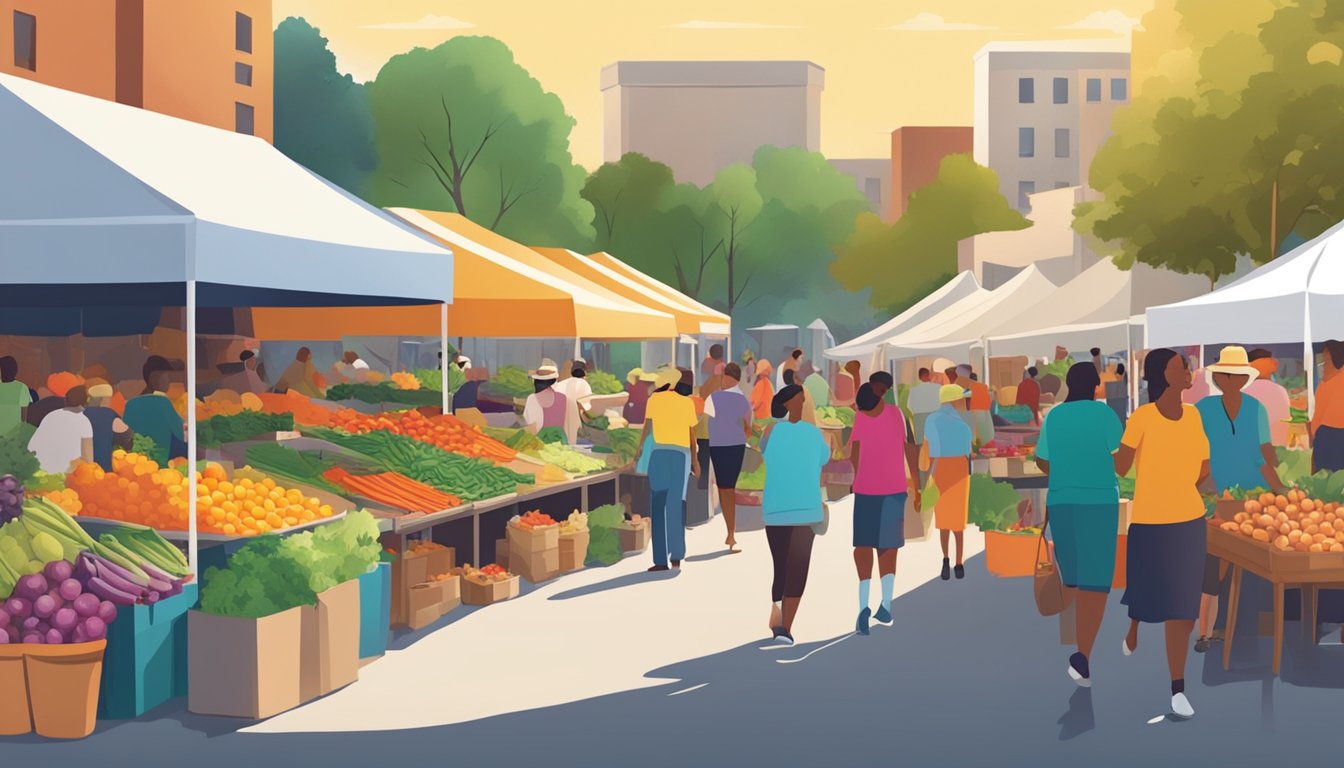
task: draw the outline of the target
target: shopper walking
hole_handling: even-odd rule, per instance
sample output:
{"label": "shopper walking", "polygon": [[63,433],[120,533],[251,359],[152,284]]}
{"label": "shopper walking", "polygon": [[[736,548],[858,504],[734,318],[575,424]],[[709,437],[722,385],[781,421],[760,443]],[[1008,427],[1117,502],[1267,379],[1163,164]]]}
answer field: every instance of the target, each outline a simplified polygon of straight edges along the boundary
{"label": "shopper walking", "polygon": [[736,504],[736,489],[753,423],[751,405],[740,389],[741,369],[736,363],[729,363],[724,366],[717,391],[711,392],[706,399],[705,414],[709,420],[709,454],[727,533],[725,544],[731,552],[739,552],[735,536]]}
{"label": "shopper walking", "polygon": [[1324,364],[1325,375],[1315,394],[1315,408],[1311,423],[1313,458],[1313,472],[1327,470],[1332,472],[1344,470],[1344,342],[1333,340],[1324,343]]}
{"label": "shopper walking", "polygon": [[1115,474],[1125,476],[1134,467],[1136,483],[1127,548],[1127,588],[1122,602],[1127,605],[1131,624],[1122,649],[1127,657],[1137,650],[1139,623],[1164,624],[1173,716],[1189,719],[1195,713],[1185,692],[1185,667],[1191,634],[1199,614],[1200,596],[1207,554],[1205,513],[1199,487],[1210,474],[1210,447],[1198,409],[1181,401],[1193,381],[1186,359],[1168,348],[1150,351],[1144,360],[1144,374],[1152,402],[1136,410],[1129,418],[1115,458]]}
{"label": "shopper walking", "polygon": [[826,513],[821,496],[821,471],[830,458],[831,451],[818,428],[803,421],[803,388],[790,384],[774,396],[772,403],[772,417],[783,420],[769,424],[762,439],[766,476],[762,506],[762,512],[773,563],[770,622],[773,638],[768,648],[790,647],[794,644],[792,628],[806,584],[816,526],[824,525]]}
{"label": "shopper walking", "polygon": [[[859,610],[855,631],[868,636],[870,620],[884,626],[894,624],[891,612],[898,553],[904,542],[904,518],[909,486],[907,477],[918,479],[917,453],[911,428],[899,408],[887,405],[871,384],[863,384],[856,396],[857,411],[852,433],[850,457],[855,469],[853,542],[855,563],[859,582]],[[874,551],[878,560],[882,600],[875,615],[871,612],[870,597]],[[921,493],[916,483],[914,498],[916,513],[921,505]]]}
{"label": "shopper walking", "polygon": [[1016,396],[1016,404],[1028,407],[1032,415],[1032,423],[1038,425],[1042,423],[1040,414],[1041,388],[1037,378],[1039,372],[1037,368],[1033,366],[1027,369],[1022,380],[1019,384]]}
{"label": "shopper walking", "polygon": [[[1239,346],[1223,347],[1218,362],[1209,366],[1214,387],[1222,394],[1208,396],[1196,404],[1210,448],[1210,470],[1215,489],[1219,494],[1232,488],[1238,488],[1244,491],[1264,487],[1278,492],[1282,485],[1275,466],[1277,462],[1266,409],[1259,401],[1243,392],[1259,371],[1250,364],[1246,350]],[[1213,639],[1212,627],[1216,622],[1222,579],[1222,565],[1219,559],[1209,555],[1206,560],[1199,619],[1199,634],[1194,646],[1195,652],[1207,652]]]}
{"label": "shopper walking", "polygon": [[83,413],[88,400],[87,389],[82,385],[75,385],[64,393],[65,406],[46,415],[30,439],[27,448],[37,457],[42,471],[53,474],[64,474],[70,471],[72,462],[76,460],[93,461],[93,433],[91,424]]}
{"label": "shopper walking", "polygon": [[[940,409],[929,416],[926,422],[926,437],[925,448],[931,461],[930,472],[939,495],[935,504],[935,525],[939,530],[943,556],[941,578],[948,581],[954,571],[957,579],[964,579],[964,536],[969,506],[969,476],[972,435],[971,430],[953,404],[964,402],[966,392],[960,384],[947,384],[940,388]],[[949,544],[953,536],[956,543],[956,561],[954,570],[950,563]]]}
{"label": "shopper walking", "polygon": [[688,476],[699,477],[700,469],[695,453],[698,416],[693,403],[689,397],[676,390],[682,382],[683,372],[675,368],[664,368],[658,372],[654,394],[649,397],[642,447],[648,437],[652,439],[647,465],[652,523],[652,555],[654,563],[649,572],[667,571],[670,567],[679,569],[685,556],[685,513],[684,502]]}
{"label": "shopper walking", "polygon": [[771,417],[771,407],[775,391],[771,381],[772,367],[768,360],[762,359],[757,362],[756,371],[756,380],[752,390],[750,401],[752,406],[755,419],[767,419]]}
{"label": "shopper walking", "polygon": [[912,415],[914,436],[918,444],[924,443],[925,425],[928,416],[940,408],[939,393],[941,385],[934,381],[932,371],[927,368],[920,368],[918,372],[919,383],[911,389],[907,401],[907,405]]}
{"label": "shopper walking", "polygon": [[1090,660],[1114,576],[1119,522],[1119,496],[1113,456],[1120,446],[1123,425],[1110,408],[1091,396],[1101,379],[1091,361],[1074,364],[1065,375],[1069,394],[1064,402],[1052,408],[1043,422],[1036,449],[1036,463],[1048,477],[1048,521],[1063,586],[1077,590],[1075,617],[1076,650],[1069,659],[1068,674],[1079,686],[1090,687]]}

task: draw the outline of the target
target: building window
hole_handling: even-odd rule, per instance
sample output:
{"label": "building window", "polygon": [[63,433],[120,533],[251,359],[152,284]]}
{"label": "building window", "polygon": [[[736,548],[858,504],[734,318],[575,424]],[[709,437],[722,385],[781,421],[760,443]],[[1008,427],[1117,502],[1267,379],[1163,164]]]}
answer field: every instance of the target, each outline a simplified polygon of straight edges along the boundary
{"label": "building window", "polygon": [[1102,99],[1102,82],[1100,78],[1089,78],[1086,85],[1087,93],[1086,97],[1088,102],[1100,102]]}
{"label": "building window", "polygon": [[253,40],[252,29],[252,19],[248,16],[240,12],[236,12],[235,17],[235,49],[241,52],[251,53]]}
{"label": "building window", "polygon": [[1123,78],[1116,78],[1111,80],[1111,99],[1114,101],[1125,101],[1127,98],[1127,80]]}
{"label": "building window", "polygon": [[1072,186],[1069,182],[1063,181],[1056,181],[1054,184],[1054,188],[1055,190],[1067,188]]}
{"label": "building window", "polygon": [[1018,202],[1017,207],[1021,210],[1026,210],[1030,208],[1029,196],[1035,193],[1035,183],[1032,181],[1019,181],[1018,186]]}
{"label": "building window", "polygon": [[1035,137],[1034,128],[1027,127],[1019,128],[1019,145],[1018,156],[1022,158],[1029,158],[1034,157],[1034,141]]}
{"label": "building window", "polygon": [[253,69],[251,65],[239,62],[235,62],[235,83],[239,85],[248,86],[252,86],[252,79]]}
{"label": "building window", "polygon": [[250,135],[254,135],[254,109],[251,105],[235,102],[235,131],[239,133]]}
{"label": "building window", "polygon": [[1031,78],[1019,78],[1019,103],[1027,104],[1034,103],[1034,80]]}
{"label": "building window", "polygon": [[13,14],[14,55],[14,66],[36,72],[36,17],[16,10]]}
{"label": "building window", "polygon": [[1069,100],[1068,96],[1069,82],[1067,78],[1053,78],[1053,103],[1058,104],[1068,104]]}
{"label": "building window", "polygon": [[1066,158],[1070,157],[1070,130],[1066,128],[1057,128],[1054,133],[1055,145],[1055,158]]}

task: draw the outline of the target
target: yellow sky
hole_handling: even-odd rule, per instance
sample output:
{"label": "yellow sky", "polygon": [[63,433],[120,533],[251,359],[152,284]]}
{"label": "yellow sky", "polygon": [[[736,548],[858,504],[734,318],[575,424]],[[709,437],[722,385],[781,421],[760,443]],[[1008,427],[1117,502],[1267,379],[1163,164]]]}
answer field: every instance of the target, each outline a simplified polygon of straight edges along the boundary
{"label": "yellow sky", "polygon": [[464,0],[460,3],[436,0],[272,0],[276,23],[290,15],[303,16],[327,37],[341,69],[361,80],[372,79],[388,57],[417,46],[431,47],[455,35],[487,35],[502,39],[545,88],[558,94],[578,123],[571,137],[574,157],[590,169],[601,162],[602,102],[598,85],[600,68],[619,59],[808,59],[827,70],[822,105],[822,151],[830,157],[888,157],[891,131],[903,125],[971,124],[972,54],[989,40],[1112,37],[1152,7],[1153,0],[1032,0],[1027,3],[998,0],[827,0],[805,4],[767,0],[680,0],[674,4],[644,0]]}

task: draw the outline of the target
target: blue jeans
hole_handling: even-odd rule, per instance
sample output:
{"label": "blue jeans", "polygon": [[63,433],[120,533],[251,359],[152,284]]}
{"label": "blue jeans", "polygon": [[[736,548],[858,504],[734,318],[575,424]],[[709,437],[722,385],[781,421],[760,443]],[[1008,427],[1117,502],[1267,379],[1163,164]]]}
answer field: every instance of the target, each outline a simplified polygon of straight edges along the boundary
{"label": "blue jeans", "polygon": [[652,552],[655,565],[666,566],[669,558],[675,562],[685,558],[685,515],[684,496],[689,472],[688,453],[681,449],[656,447],[649,457],[648,477],[651,495],[652,537]]}

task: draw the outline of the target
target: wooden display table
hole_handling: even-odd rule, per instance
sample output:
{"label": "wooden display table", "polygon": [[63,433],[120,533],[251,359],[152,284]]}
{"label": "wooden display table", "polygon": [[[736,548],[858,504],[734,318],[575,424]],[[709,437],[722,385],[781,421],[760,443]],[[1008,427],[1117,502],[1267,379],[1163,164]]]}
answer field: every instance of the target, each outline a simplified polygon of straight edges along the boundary
{"label": "wooden display table", "polygon": [[1210,520],[1208,531],[1208,553],[1225,561],[1232,567],[1223,652],[1223,667],[1229,669],[1243,573],[1247,571],[1269,582],[1272,588],[1274,626],[1272,668],[1274,675],[1279,675],[1282,656],[1285,588],[1299,586],[1302,592],[1302,617],[1304,628],[1315,643],[1318,594],[1320,588],[1344,588],[1344,553],[1319,553],[1283,552],[1269,544],[1223,530],[1218,527],[1222,520],[1215,518]]}

